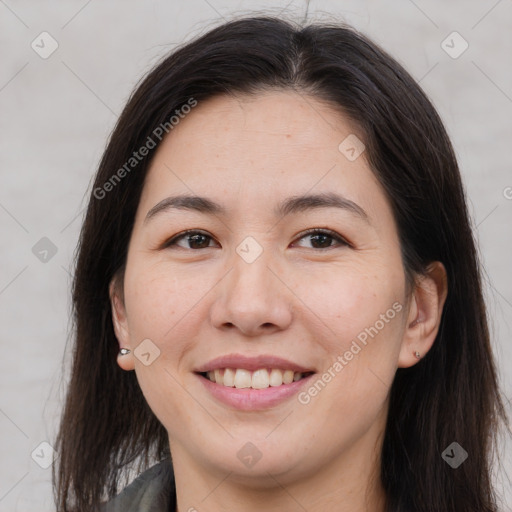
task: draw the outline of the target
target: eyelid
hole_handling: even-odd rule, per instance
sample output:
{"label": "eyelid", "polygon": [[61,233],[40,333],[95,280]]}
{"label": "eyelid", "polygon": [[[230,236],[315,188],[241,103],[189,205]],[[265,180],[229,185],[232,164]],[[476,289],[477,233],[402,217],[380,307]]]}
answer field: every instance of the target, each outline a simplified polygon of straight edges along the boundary
{"label": "eyelid", "polygon": [[182,238],[186,237],[188,235],[200,234],[206,236],[212,240],[216,240],[213,236],[207,232],[200,229],[188,229],[181,232],[164,241],[160,248],[164,249],[173,246],[177,246],[176,242]]}
{"label": "eyelid", "polygon": [[[352,248],[352,244],[345,238],[341,235],[335,231],[328,228],[317,227],[315,228],[311,228],[304,231],[296,235],[295,239],[300,239],[308,235],[315,234],[326,234],[335,240],[343,246],[344,245]],[[327,248],[321,249],[316,249],[316,251],[324,251],[336,248],[336,246],[332,246]]]}

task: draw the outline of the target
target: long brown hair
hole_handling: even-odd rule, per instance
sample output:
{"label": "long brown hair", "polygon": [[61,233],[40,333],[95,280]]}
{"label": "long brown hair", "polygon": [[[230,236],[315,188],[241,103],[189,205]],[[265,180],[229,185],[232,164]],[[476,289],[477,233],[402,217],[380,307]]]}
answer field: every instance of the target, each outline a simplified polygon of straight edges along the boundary
{"label": "long brown hair", "polygon": [[[398,228],[405,271],[409,280],[423,273],[431,261],[441,261],[447,269],[449,288],[438,336],[430,352],[414,367],[398,370],[391,389],[389,414],[383,445],[381,478],[387,494],[389,510],[412,512],[496,512],[497,504],[490,477],[493,450],[500,419],[505,419],[490,343],[486,310],[482,295],[481,271],[456,158],[443,124],[428,98],[402,66],[370,40],[353,29],[340,24],[313,24],[303,27],[277,18],[261,16],[230,21],[178,48],[157,65],[136,88],[119,119],[99,165],[78,244],[72,296],[74,312],[74,340],[71,376],[55,447],[60,456],[53,469],[54,489],[58,512],[95,510],[100,501],[116,495],[127,476],[126,470],[141,471],[153,462],[169,456],[168,434],[145,401],[134,372],[121,371],[116,362],[118,344],[113,331],[108,285],[114,276],[122,276],[134,219],[153,150],[125,173],[118,173],[138,149],[155,137],[155,128],[168,125],[173,113],[192,98],[199,102],[220,94],[238,93],[255,94],[269,87],[307,92],[341,110],[362,129],[368,162],[389,198]],[[459,468],[453,470],[440,455],[455,440],[471,455]],[[114,173],[123,178],[112,182]]]}

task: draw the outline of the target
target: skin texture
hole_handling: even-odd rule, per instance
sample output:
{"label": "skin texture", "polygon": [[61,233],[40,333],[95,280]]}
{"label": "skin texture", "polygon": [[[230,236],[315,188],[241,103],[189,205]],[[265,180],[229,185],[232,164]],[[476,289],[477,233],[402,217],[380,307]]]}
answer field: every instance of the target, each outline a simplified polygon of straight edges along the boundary
{"label": "skin texture", "polygon": [[[177,125],[159,147],[147,176],[130,242],[123,286],[110,286],[114,325],[119,344],[132,352],[117,359],[123,370],[134,370],[147,401],[168,432],[176,479],[179,512],[193,508],[211,512],[236,510],[253,511],[346,511],[383,510],[384,495],[379,479],[379,458],[388,406],[388,395],[396,369],[417,364],[416,350],[424,357],[435,340],[447,291],[445,270],[441,263],[431,264],[429,275],[419,281],[408,297],[397,232],[388,200],[363,155],[350,162],[337,146],[356,129],[337,111],[319,100],[289,91],[271,91],[252,96],[221,96],[201,103]],[[324,374],[364,330],[374,325],[396,303],[402,307],[367,343],[308,403],[300,403],[296,396],[266,411],[238,411],[216,401],[205,389],[194,370],[215,357],[233,353],[248,355],[274,354]],[[272,208],[286,197],[335,191],[361,206],[368,215],[369,223],[346,210],[327,207],[275,218]],[[170,210],[143,222],[149,210],[163,199],[179,192],[209,197],[227,208],[227,215],[212,215],[184,210]],[[247,263],[235,250],[248,235],[254,238],[264,251],[253,263]],[[150,339],[160,350],[159,357],[146,367],[133,353],[143,339]],[[236,453],[249,441],[261,452],[261,459],[250,468],[242,464]],[[199,229],[212,238],[193,243],[185,238],[166,248],[165,242],[186,229]],[[313,227],[334,230],[351,245],[300,233]]]}

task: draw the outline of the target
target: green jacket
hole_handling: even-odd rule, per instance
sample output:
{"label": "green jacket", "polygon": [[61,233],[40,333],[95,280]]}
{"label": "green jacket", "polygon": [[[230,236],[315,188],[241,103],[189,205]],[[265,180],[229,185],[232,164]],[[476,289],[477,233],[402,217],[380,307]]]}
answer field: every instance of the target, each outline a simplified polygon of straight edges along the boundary
{"label": "green jacket", "polygon": [[99,512],[175,512],[176,508],[176,496],[174,476],[172,464],[170,458],[167,458],[142,473],[119,494],[107,503],[103,503],[99,508]]}

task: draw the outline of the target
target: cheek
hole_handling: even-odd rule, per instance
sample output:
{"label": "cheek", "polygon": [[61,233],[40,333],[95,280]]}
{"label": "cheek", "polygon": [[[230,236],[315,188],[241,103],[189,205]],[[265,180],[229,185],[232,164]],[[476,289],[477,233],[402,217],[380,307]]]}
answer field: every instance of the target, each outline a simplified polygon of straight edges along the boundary
{"label": "cheek", "polygon": [[[199,297],[203,295],[202,289],[197,280],[187,279],[175,272],[165,271],[161,268],[140,265],[137,269],[134,265],[132,272],[127,268],[125,283],[126,308],[131,341],[135,348],[142,340],[149,339],[156,344],[160,351],[157,361],[159,366],[165,366],[177,370],[184,354],[190,347],[194,338],[194,329],[197,324],[197,311],[194,307]],[[146,368],[136,363],[138,374],[143,382]],[[149,366],[152,371],[157,370]]]}
{"label": "cheek", "polygon": [[370,425],[384,405],[395,374],[402,337],[402,321],[404,312],[403,295],[404,277],[399,266],[380,265],[376,262],[371,265],[351,266],[332,274],[329,279],[307,280],[319,284],[307,289],[306,302],[322,321],[316,320],[316,327],[319,331],[315,337],[316,344],[322,346],[327,362],[318,378],[302,397],[302,404],[308,403],[317,411],[315,415],[316,421],[326,422],[321,428],[346,430],[346,436],[357,436],[357,425]]}
{"label": "cheek", "polygon": [[131,332],[147,335],[152,334],[155,338],[163,341],[169,331],[177,327],[186,316],[191,313],[198,297],[205,293],[202,288],[206,287],[205,279],[197,279],[197,272],[195,275],[162,265],[146,265],[142,262],[135,261],[131,268],[127,268],[125,283],[126,306]]}
{"label": "cheek", "polygon": [[186,406],[191,398],[180,383],[184,377],[180,374],[183,358],[193,347],[198,321],[197,317],[199,309],[193,307],[204,293],[198,280],[168,268],[164,269],[162,265],[146,265],[142,262],[132,261],[133,265],[126,268],[125,281],[126,307],[131,340],[135,348],[142,340],[150,339],[158,347],[159,353],[152,364],[146,365],[135,359],[135,371],[139,385],[151,409],[164,425],[172,424],[174,417],[186,418],[188,414]]}
{"label": "cheek", "polygon": [[328,355],[329,362],[311,388],[307,389],[302,403],[309,402],[324,412],[315,413],[315,418],[323,418],[325,429],[347,429],[347,435],[358,436],[354,425],[369,425],[384,406],[394,376],[403,333],[404,300],[403,295],[404,278],[400,266],[394,267],[375,264],[338,273],[319,287],[309,291],[308,299],[316,304],[315,308],[321,315],[324,335],[317,338]]}
{"label": "cheek", "polygon": [[297,295],[301,298],[312,313],[311,320],[316,317],[315,325],[319,325],[326,335],[317,338],[332,355],[342,353],[349,349],[352,341],[358,338],[364,343],[365,337],[372,340],[373,337],[397,339],[401,315],[399,310],[403,308],[402,301],[403,277],[400,271],[390,271],[388,266],[375,265],[355,265],[329,272],[328,276],[319,271],[303,280]]}

